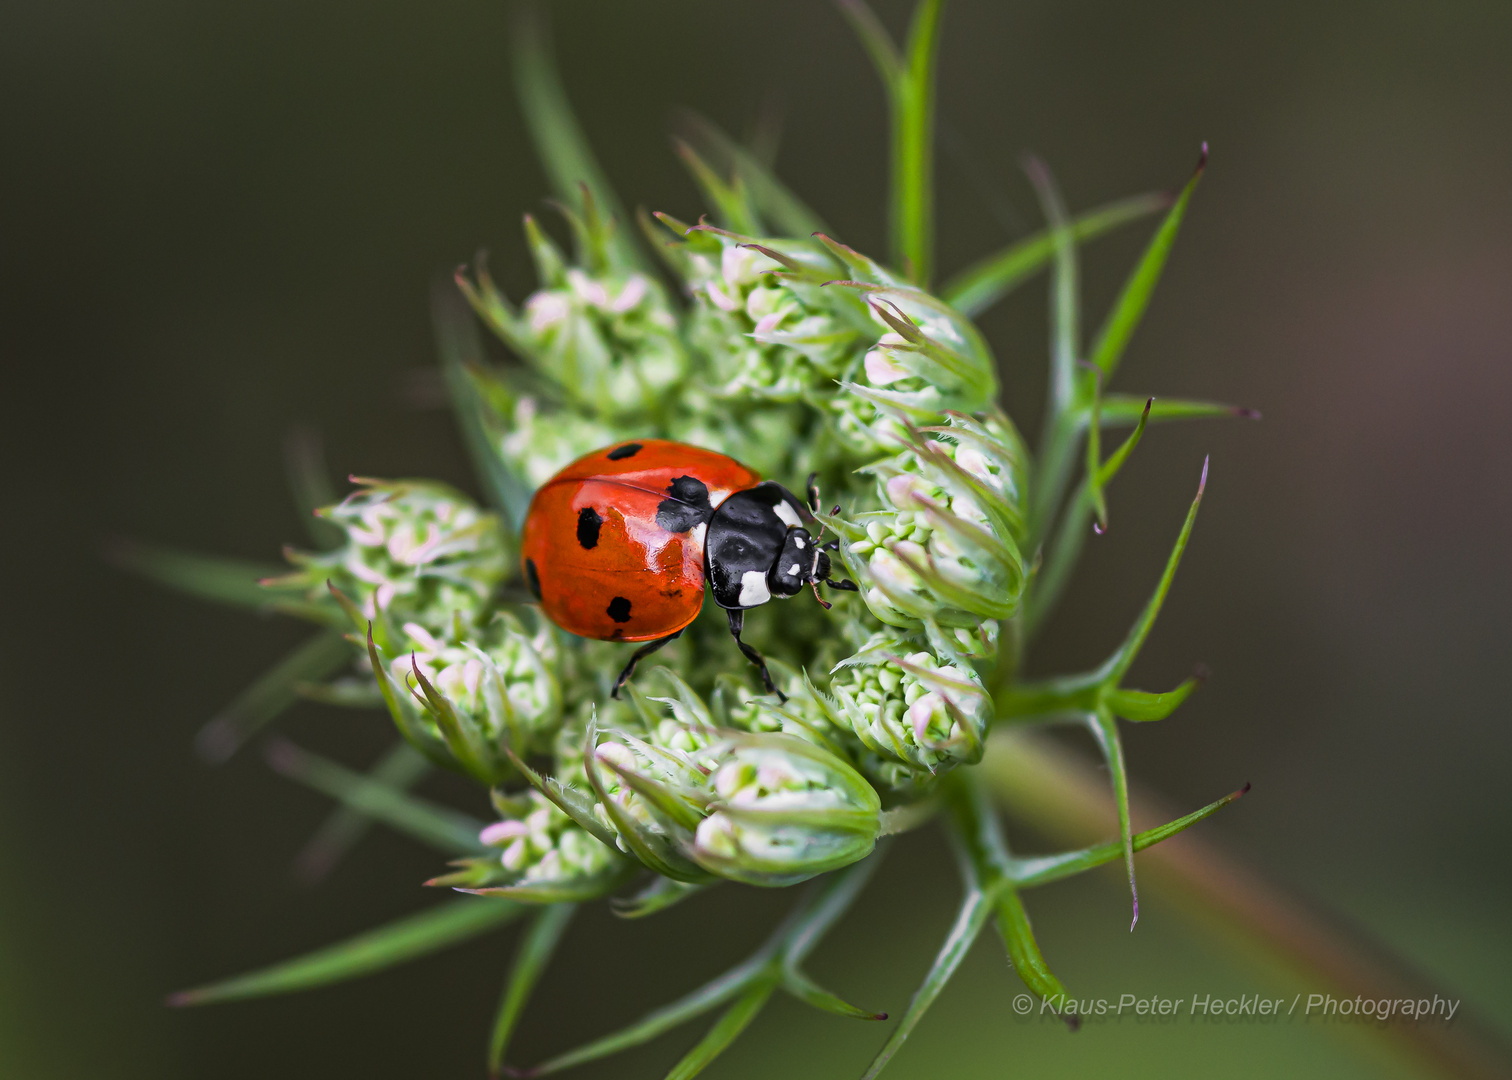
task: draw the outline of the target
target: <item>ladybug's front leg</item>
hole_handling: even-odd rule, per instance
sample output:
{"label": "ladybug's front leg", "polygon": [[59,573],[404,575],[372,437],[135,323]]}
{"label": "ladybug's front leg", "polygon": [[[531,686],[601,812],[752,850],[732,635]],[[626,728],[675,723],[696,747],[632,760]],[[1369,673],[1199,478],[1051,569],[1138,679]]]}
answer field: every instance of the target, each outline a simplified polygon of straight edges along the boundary
{"label": "ladybug's front leg", "polygon": [[611,692],[611,697],[618,699],[620,690],[633,674],[639,661],[681,636],[684,630],[680,629],[675,632],[664,637],[650,642],[637,649],[632,655],[629,661],[617,678]]}
{"label": "ladybug's front leg", "polygon": [[744,656],[752,663],[758,667],[766,691],[776,695],[782,703],[786,701],[786,696],[776,688],[763,657],[756,649],[741,640],[743,626],[744,610],[736,608],[726,609],[731,633]]}

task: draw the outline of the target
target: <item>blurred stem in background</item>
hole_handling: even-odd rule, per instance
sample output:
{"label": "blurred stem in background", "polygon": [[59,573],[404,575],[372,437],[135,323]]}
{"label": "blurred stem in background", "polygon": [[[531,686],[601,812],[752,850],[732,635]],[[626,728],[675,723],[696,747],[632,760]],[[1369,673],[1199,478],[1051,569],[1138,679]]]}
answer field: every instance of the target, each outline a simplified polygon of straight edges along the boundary
{"label": "blurred stem in background", "polygon": [[[1188,832],[1142,852],[1143,880],[1167,891],[1227,950],[1240,954],[1258,967],[1281,967],[1313,989],[1343,998],[1413,999],[1453,996],[1413,970],[1397,955],[1352,928],[1322,915],[1208,838]],[[1103,833],[1109,812],[1107,779],[1084,757],[1041,735],[1018,729],[995,732],[981,767],[995,798],[1008,814],[1058,843],[1073,844]],[[1421,1022],[1370,1026],[1370,1037],[1387,1039],[1442,1075],[1488,1080],[1512,1074],[1512,1051],[1503,1037],[1468,1014],[1459,1014],[1451,1023]],[[1168,820],[1174,814],[1157,796],[1133,782],[1130,800],[1144,820]]]}

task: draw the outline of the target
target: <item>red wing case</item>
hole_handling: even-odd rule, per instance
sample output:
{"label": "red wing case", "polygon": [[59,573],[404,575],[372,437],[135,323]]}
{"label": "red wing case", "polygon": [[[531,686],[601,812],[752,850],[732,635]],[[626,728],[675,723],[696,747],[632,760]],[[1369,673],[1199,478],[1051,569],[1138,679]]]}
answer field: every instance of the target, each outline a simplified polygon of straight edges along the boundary
{"label": "red wing case", "polygon": [[553,622],[573,634],[605,640],[642,641],[660,638],[683,628],[697,616],[704,597],[703,541],[709,514],[728,494],[754,486],[760,478],[734,460],[712,452],[666,440],[646,440],[603,448],[568,465],[536,493],[526,520],[521,557],[527,581]]}

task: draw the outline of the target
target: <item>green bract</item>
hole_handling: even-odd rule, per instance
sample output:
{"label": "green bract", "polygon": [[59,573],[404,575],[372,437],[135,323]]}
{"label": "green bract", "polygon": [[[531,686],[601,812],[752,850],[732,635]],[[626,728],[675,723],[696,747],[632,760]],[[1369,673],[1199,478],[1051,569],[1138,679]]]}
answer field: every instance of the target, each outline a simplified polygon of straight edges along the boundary
{"label": "green bract", "polygon": [[[837,241],[752,152],[703,122],[680,151],[713,214],[693,226],[665,214],[640,215],[643,249],[578,130],[533,23],[519,25],[515,58],[523,107],[573,240],[571,257],[529,216],[524,223],[539,287],[516,306],[493,283],[482,260],[456,278],[472,310],[444,300],[436,307],[444,377],[491,509],[439,483],[367,481],[320,516],[336,529],[326,549],[290,555],[297,569],[254,588],[243,565],[134,547],[123,559],[157,578],[219,600],[286,612],[321,624],[320,632],[217,718],[200,745],[222,758],[300,694],[333,704],[385,709],[405,741],[365,776],[280,742],[274,765],[345,804],[314,845],[326,866],[375,819],[452,855],[452,869],[429,882],[484,895],[295,963],[185,996],[194,1001],[294,988],[311,971],[357,974],[499,925],[527,903],[541,908],[521,942],[489,1047],[493,1069],[576,903],[610,895],[623,916],[645,917],[722,880],[778,888],[826,874],[757,953],[701,990],[629,1028],[537,1066],[535,1076],[601,1057],[716,1007],[727,1009],[671,1074],[690,1078],[731,1042],[777,988],[838,1015],[880,1020],[819,987],[801,970],[804,958],[864,886],[889,835],[940,817],[961,858],[962,911],[919,992],[866,1075],[875,1076],[899,1048],[987,922],[996,921],[1016,972],[1044,1000],[1065,996],[1036,945],[1020,892],[1122,856],[1133,891],[1133,853],[1200,820],[1236,795],[1147,834],[1132,832],[1119,722],[1164,719],[1197,685],[1155,694],[1123,685],[1170,587],[1197,515],[1201,484],[1152,599],[1106,662],[1085,673],[1024,681],[1023,654],[1060,593],[1094,524],[1108,525],[1106,490],[1153,420],[1233,413],[1224,406],[1104,394],[1158,279],[1201,169],[1175,199],[1148,195],[1070,218],[1043,164],[1029,166],[1047,226],[931,292],[933,63],[943,3],[923,0],[900,48],[858,0],[842,3],[884,80],[892,117],[892,249],[886,265]],[[619,701],[608,696],[628,646],[579,640],[550,625],[530,601],[516,566],[518,535],[532,493],[566,463],[607,443],[649,437],[674,438],[728,454],[795,490],[816,473],[836,572],[857,589],[772,602],[748,614],[745,637],[765,653],[785,700],[762,693],[715,610],[645,661]],[[1011,853],[979,777],[995,724],[1082,723],[1105,755],[1119,812],[1118,839],[1087,850],[1026,860]],[[998,362],[971,318],[1043,269],[1051,272],[1050,392],[1042,439],[1032,455],[998,398]],[[1082,348],[1077,245],[1167,206],[1167,215],[1088,348]],[[487,824],[408,794],[428,762],[458,770],[491,791],[494,822]],[[1103,430],[1121,425],[1134,431],[1105,456]],[[489,328],[504,359],[490,359],[478,326]]]}

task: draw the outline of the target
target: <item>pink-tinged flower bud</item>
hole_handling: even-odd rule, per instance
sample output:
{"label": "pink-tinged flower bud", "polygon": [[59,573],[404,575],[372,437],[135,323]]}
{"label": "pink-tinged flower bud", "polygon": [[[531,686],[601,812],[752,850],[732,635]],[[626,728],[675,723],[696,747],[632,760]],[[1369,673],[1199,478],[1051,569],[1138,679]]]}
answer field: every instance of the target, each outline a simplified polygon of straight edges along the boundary
{"label": "pink-tinged flower bud", "polygon": [[817,745],[789,734],[732,734],[712,748],[720,763],[706,784],[714,800],[693,834],[690,855],[700,866],[720,876],[756,885],[785,885],[853,863],[871,852],[877,836],[880,801],[875,789],[849,764]]}

